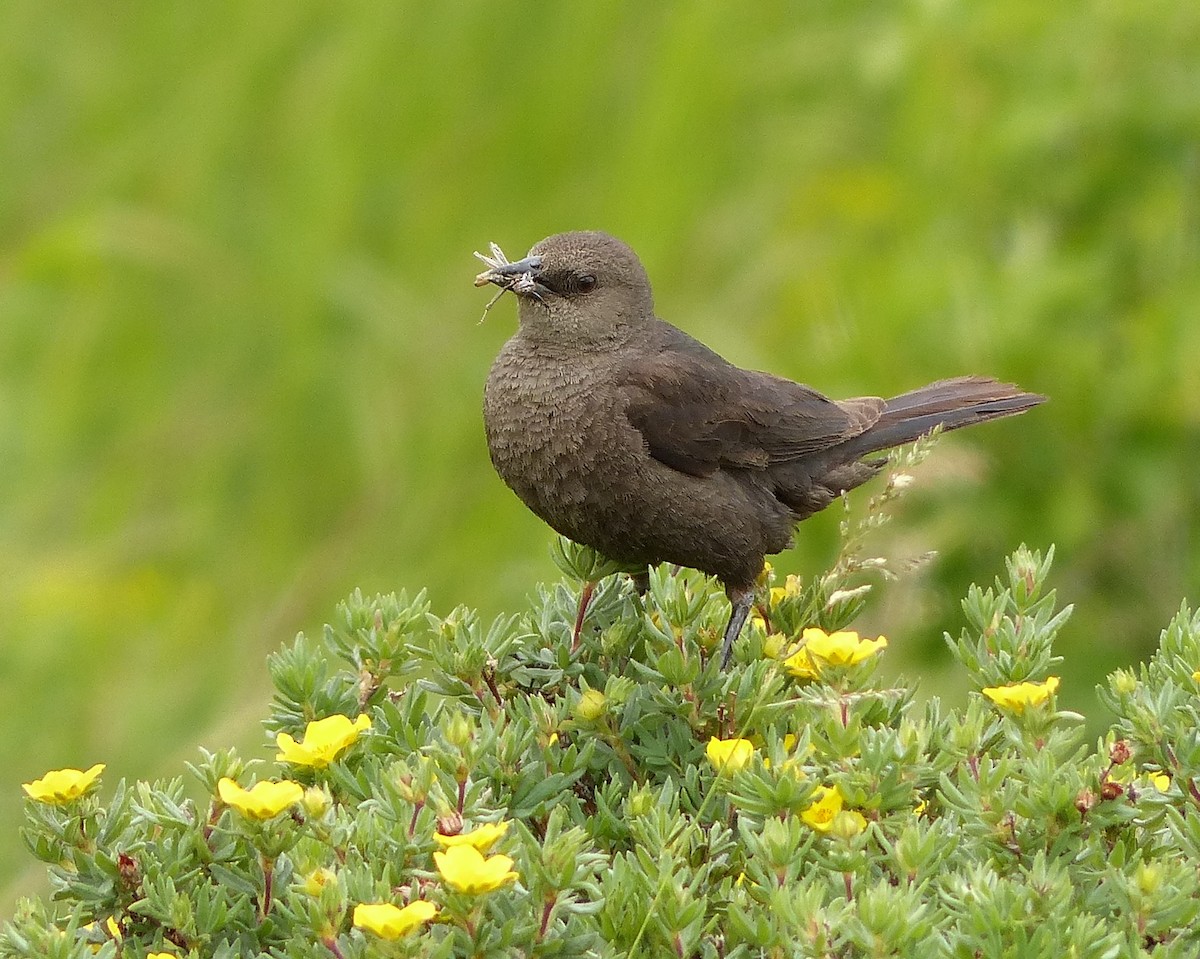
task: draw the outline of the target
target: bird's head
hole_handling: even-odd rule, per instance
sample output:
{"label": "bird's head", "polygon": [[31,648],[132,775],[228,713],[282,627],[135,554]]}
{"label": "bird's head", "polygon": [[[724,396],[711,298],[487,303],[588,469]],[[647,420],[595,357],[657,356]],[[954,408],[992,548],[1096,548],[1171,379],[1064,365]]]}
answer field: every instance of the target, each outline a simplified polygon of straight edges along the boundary
{"label": "bird's head", "polygon": [[536,244],[524,259],[508,263],[494,244],[491,257],[477,254],[490,268],[476,276],[476,285],[494,284],[517,295],[519,302],[518,313],[523,335],[576,349],[622,342],[632,327],[653,317],[653,298],[647,274],[635,253],[623,242],[603,232],[579,231],[552,235]]}

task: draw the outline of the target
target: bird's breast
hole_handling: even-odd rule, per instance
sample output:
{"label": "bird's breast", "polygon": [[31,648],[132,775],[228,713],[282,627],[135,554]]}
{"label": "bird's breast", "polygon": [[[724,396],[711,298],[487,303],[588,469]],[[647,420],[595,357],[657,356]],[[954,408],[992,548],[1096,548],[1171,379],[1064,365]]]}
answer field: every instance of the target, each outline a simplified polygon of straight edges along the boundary
{"label": "bird's breast", "polygon": [[627,458],[638,452],[629,446],[633,432],[620,407],[618,393],[607,387],[601,370],[586,357],[566,361],[515,348],[510,345],[496,358],[485,388],[484,417],[490,456],[498,473],[532,510],[562,532],[574,525],[576,515],[614,460]]}

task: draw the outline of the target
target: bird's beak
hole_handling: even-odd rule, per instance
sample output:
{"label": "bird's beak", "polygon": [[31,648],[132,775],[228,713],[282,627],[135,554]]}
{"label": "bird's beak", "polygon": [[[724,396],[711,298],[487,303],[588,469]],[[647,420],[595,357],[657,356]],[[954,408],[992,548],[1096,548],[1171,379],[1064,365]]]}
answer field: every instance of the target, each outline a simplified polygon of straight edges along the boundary
{"label": "bird's beak", "polygon": [[[532,255],[518,261],[500,265],[482,274],[494,273],[501,277],[510,277],[518,274],[527,273],[533,274],[541,270],[542,258],[537,255]],[[492,279],[487,282],[494,282]]]}
{"label": "bird's beak", "polygon": [[542,261],[540,256],[532,255],[517,261],[497,264],[478,274],[474,281],[476,286],[482,286],[491,283],[519,294],[536,296],[542,290],[536,278],[541,269]]}

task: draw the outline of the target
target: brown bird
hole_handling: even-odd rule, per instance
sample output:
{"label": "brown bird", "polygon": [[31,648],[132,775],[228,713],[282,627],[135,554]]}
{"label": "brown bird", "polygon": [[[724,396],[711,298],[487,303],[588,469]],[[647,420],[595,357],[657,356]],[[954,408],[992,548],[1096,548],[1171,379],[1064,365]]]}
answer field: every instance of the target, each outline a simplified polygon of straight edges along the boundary
{"label": "brown bird", "polygon": [[1022,412],[1046,399],[989,378],[971,376],[943,380],[887,400],[873,396],[834,401],[806,386],[768,373],[743,370],[655,315],[650,282],[638,257],[626,244],[602,232],[568,232],[542,239],[525,258],[509,264],[495,245],[475,285],[494,284],[517,294],[519,327],[492,364],[484,396],[484,420],[491,459],[499,475],[534,513],[563,535],[622,563],[647,566],[667,562],[700,570],[721,580],[732,606],[720,657],[724,667],[752,605],[754,584],[767,556],[790,547],[796,524],[874,476],[886,461],[862,457],[917,439],[937,427],[948,430]]}

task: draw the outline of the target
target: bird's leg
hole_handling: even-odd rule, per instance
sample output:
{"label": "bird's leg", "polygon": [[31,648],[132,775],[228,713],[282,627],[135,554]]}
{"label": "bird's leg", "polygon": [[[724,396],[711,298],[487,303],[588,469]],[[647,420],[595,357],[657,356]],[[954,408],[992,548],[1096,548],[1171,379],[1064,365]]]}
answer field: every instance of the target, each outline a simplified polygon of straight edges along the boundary
{"label": "bird's leg", "polygon": [[644,616],[646,612],[645,596],[649,589],[649,567],[638,572],[631,572],[629,575],[635,590],[633,599],[638,616]]}
{"label": "bird's leg", "polygon": [[727,586],[726,591],[731,603],[731,611],[729,620],[725,630],[721,650],[721,670],[726,669],[730,660],[734,643],[741,631],[753,605],[754,595],[754,589],[752,585],[746,588]]}
{"label": "bird's leg", "polygon": [[583,583],[579,599],[577,614],[572,636],[571,650],[572,654],[577,651],[584,621],[587,610],[591,602],[597,583],[593,581],[588,581]]}

